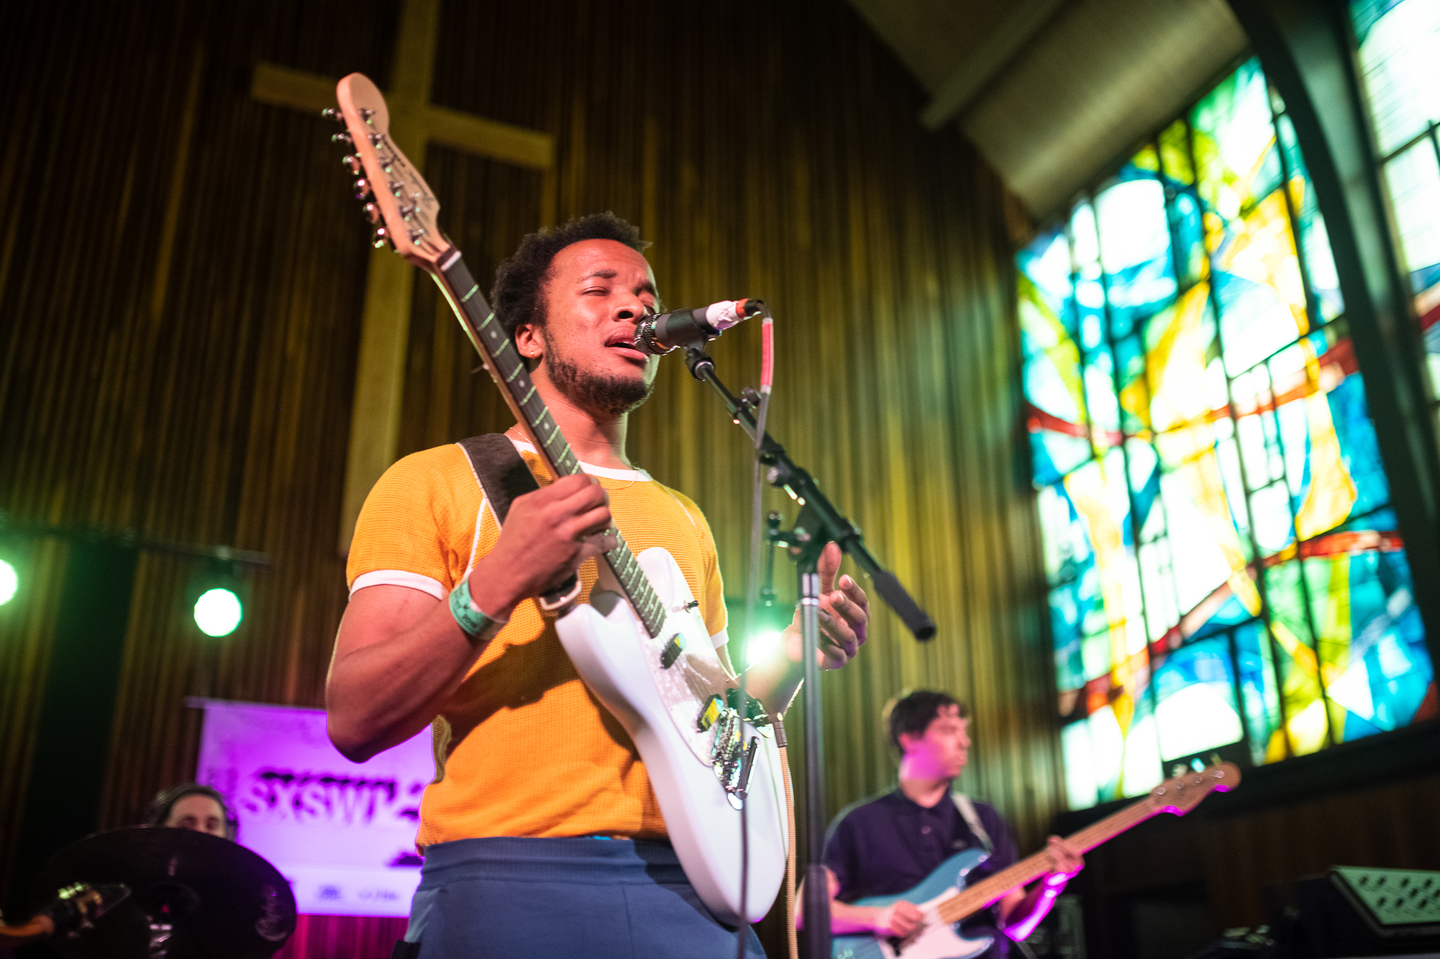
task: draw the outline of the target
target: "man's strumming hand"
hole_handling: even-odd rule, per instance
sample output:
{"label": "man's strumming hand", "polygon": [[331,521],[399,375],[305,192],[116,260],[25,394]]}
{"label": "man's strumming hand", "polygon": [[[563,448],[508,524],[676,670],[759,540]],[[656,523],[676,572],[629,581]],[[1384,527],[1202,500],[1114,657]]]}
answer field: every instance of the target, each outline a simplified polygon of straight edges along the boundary
{"label": "man's strumming hand", "polygon": [[915,905],[907,901],[900,900],[878,909],[873,924],[873,930],[877,936],[903,938],[909,935],[923,919],[923,912]]}
{"label": "man's strumming hand", "polygon": [[470,579],[470,591],[475,604],[494,618],[505,620],[520,601],[549,592],[560,586],[583,561],[615,547],[617,540],[608,530],[613,525],[606,492],[593,477],[579,474],[558,478],[554,483],[513,499],[495,547],[477,562]]}

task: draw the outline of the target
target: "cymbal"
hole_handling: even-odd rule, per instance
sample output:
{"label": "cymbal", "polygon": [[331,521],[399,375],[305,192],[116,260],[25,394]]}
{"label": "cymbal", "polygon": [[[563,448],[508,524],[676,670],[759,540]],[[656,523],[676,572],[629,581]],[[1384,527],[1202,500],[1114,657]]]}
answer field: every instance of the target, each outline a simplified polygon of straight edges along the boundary
{"label": "cymbal", "polygon": [[152,923],[170,925],[164,959],[266,959],[280,948],[296,928],[296,906],[287,880],[265,859],[235,842],[191,830],[161,827],[134,827],[94,834],[66,847],[45,862],[32,886],[32,912],[47,907],[61,888],[80,881],[89,884],[122,883],[132,891],[130,897],[74,935],[58,935],[49,943],[63,954],[78,959],[142,959],[158,954],[151,948]]}

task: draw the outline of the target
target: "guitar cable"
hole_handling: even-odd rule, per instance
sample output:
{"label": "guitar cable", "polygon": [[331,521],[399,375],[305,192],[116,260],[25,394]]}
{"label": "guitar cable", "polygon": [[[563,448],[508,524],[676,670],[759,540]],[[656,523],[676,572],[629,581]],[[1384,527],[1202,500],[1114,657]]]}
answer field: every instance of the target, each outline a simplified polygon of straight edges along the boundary
{"label": "guitar cable", "polygon": [[796,849],[794,797],[787,752],[788,745],[782,720],[778,715],[773,722],[782,773],[787,815],[787,856],[785,901],[788,944],[790,959],[799,959],[796,914]]}
{"label": "guitar cable", "polygon": [[[785,905],[786,927],[790,959],[799,959],[798,938],[796,919],[796,861],[797,855],[795,809],[792,778],[788,761],[788,744],[781,714],[777,713],[772,720],[780,762],[787,814],[787,851]],[[761,401],[757,422],[757,435],[755,465],[756,499],[752,532],[752,545],[760,517],[759,480],[759,449],[764,436],[764,423],[773,386],[774,360],[773,337],[773,319],[767,307],[763,314],[761,331],[762,343]]]}
{"label": "guitar cable", "polygon": [[[765,424],[772,391],[774,358],[773,341],[773,318],[768,307],[761,301],[753,301],[760,305],[762,348],[760,386],[755,428],[752,479],[752,518],[750,564],[747,591],[745,627],[747,636],[741,655],[744,659],[739,670],[738,700],[742,747],[744,743],[745,721],[750,712],[746,684],[750,662],[749,642],[753,635],[754,617],[758,599],[761,564],[760,557],[763,546],[763,491],[760,454],[765,436]],[[737,931],[737,959],[744,959],[747,950],[749,925],[747,916],[748,870],[749,861],[748,802],[741,801],[741,856],[740,921]],[[781,765],[785,767],[785,753],[781,749]],[[786,790],[789,795],[788,766],[786,772]],[[793,818],[790,841],[793,849]],[[749,761],[754,762],[753,752]]]}

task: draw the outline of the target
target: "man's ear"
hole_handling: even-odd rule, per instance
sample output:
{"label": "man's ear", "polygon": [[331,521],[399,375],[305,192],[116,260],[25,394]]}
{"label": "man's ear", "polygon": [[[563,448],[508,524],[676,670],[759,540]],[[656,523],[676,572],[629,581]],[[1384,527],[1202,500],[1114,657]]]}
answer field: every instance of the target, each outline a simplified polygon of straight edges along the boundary
{"label": "man's ear", "polygon": [[517,350],[526,363],[527,369],[533,369],[544,353],[544,339],[537,324],[533,323],[523,323],[518,325],[512,338]]}
{"label": "man's ear", "polygon": [[897,737],[900,747],[900,751],[902,758],[907,754],[910,747],[919,738],[914,734],[906,732],[902,732]]}

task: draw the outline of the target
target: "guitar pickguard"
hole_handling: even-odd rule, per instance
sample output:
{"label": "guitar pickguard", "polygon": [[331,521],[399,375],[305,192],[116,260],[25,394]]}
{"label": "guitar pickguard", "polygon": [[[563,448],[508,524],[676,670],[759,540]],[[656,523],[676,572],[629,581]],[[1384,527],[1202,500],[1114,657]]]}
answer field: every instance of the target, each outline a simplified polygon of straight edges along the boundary
{"label": "guitar pickguard", "polygon": [[[693,595],[669,551],[653,547],[636,558],[667,612],[665,627],[653,639],[620,594],[602,588],[605,576],[590,595],[590,603],[574,607],[555,622],[562,645],[587,686],[624,727],[637,746],[665,816],[666,830],[688,877],[708,907],[728,922],[741,916],[752,922],[764,917],[777,893],[785,872],[786,828],[781,764],[774,738],[745,723],[744,742],[756,741],[756,754],[743,804],[748,822],[749,848],[746,894],[741,902],[741,822],[732,795],[719,780],[711,753],[716,729],[701,731],[695,721],[710,695],[722,694],[732,680],[713,646],[702,618],[689,606]],[[685,637],[685,649],[668,669],[662,665],[661,652],[677,630]]]}
{"label": "guitar pickguard", "polygon": [[[652,547],[637,555],[637,561],[667,609],[665,629],[652,640],[643,629],[638,632],[646,647],[646,661],[658,692],[678,732],[699,761],[711,766],[717,727],[702,731],[697,724],[700,711],[712,695],[722,695],[735,681],[720,661],[702,617],[693,605],[693,594],[671,554],[662,547]],[[668,669],[663,663],[661,652],[676,632],[684,638],[684,650]]]}

